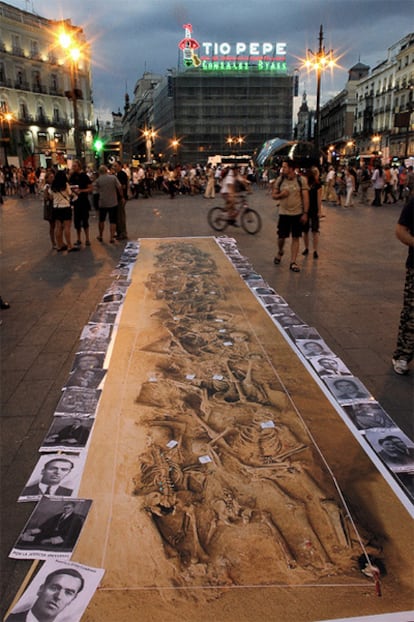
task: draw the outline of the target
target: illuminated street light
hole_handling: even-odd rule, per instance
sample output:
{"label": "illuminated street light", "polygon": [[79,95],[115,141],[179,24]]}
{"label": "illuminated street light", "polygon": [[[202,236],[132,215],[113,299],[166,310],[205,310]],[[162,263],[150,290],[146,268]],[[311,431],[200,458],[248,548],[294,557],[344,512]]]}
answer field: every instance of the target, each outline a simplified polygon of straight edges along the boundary
{"label": "illuminated street light", "polygon": [[146,152],[146,159],[147,163],[150,163],[152,159],[151,160],[151,155],[153,143],[157,135],[156,131],[150,128],[143,130],[142,133],[145,138]]}
{"label": "illuminated street light", "polygon": [[381,155],[381,135],[377,134],[373,136],[372,137],[372,142],[374,145],[374,153],[377,155]]}
{"label": "illuminated street light", "polygon": [[180,146],[180,140],[179,140],[176,138],[175,138],[170,141],[170,146],[173,150],[174,164],[176,164],[177,154],[178,156],[178,150]]}
{"label": "illuminated street light", "polygon": [[[7,111],[3,112],[0,111],[0,122],[1,132],[0,141],[3,145],[5,165],[8,166],[7,147],[8,143],[10,143],[11,135],[11,127],[10,129],[11,122],[15,119],[12,113]],[[5,132],[5,127],[7,127],[7,132]]]}
{"label": "illuminated street light", "polygon": [[77,101],[80,92],[77,88],[77,76],[78,62],[82,54],[81,50],[78,46],[76,41],[70,34],[65,31],[61,31],[58,36],[58,40],[60,45],[67,53],[70,63],[71,90],[66,94],[72,101],[73,105],[74,127],[74,141],[76,158],[80,160],[82,153],[82,149],[79,128],[79,121]]}
{"label": "illuminated street light", "polygon": [[238,145],[240,149],[241,147],[245,141],[244,137],[240,136],[231,136],[227,137],[226,142],[229,145],[230,149],[232,145]]}
{"label": "illuminated street light", "polygon": [[306,59],[304,63],[304,67],[309,70],[314,70],[316,73],[317,83],[316,115],[314,137],[314,141],[316,150],[319,151],[320,145],[320,98],[321,78],[321,74],[328,69],[332,69],[337,65],[332,50],[326,51],[323,45],[323,27],[321,24],[319,35],[319,48],[317,53],[315,53],[309,49],[307,50]]}

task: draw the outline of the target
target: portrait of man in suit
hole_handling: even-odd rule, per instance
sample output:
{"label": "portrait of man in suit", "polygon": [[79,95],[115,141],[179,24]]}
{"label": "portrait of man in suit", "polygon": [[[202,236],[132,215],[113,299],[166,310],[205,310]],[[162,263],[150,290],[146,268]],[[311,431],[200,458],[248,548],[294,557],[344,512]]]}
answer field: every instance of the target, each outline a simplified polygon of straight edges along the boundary
{"label": "portrait of man in suit", "polygon": [[61,485],[62,481],[69,475],[74,467],[74,462],[66,457],[51,459],[45,463],[42,469],[40,477],[38,481],[32,483],[25,487],[21,495],[23,497],[44,495],[67,496],[72,496],[73,489]]}
{"label": "portrait of man in suit", "polygon": [[84,586],[84,579],[80,573],[75,568],[66,568],[56,570],[48,575],[38,590],[36,600],[30,609],[16,613],[12,613],[7,617],[5,622],[27,622],[31,621],[44,622],[53,622],[56,618],[77,596],[82,590]]}
{"label": "portrait of man in suit", "polygon": [[77,502],[73,501],[66,501],[63,505],[62,511],[47,518],[39,526],[26,529],[22,534],[18,543],[19,548],[35,548],[37,547],[56,550],[69,551],[73,549],[80,533],[84,520],[83,516],[75,512]]}
{"label": "portrait of man in suit", "polygon": [[57,432],[49,434],[45,440],[45,445],[68,446],[72,446],[81,447],[85,446],[89,436],[90,430],[79,418],[74,418],[72,422],[62,428]]}

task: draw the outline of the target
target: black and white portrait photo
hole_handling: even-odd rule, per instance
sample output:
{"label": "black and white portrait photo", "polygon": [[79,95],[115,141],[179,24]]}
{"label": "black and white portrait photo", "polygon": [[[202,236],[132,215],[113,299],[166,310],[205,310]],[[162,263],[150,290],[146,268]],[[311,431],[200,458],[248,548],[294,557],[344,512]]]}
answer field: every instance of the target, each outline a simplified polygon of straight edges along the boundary
{"label": "black and white portrait photo", "polygon": [[369,442],[378,455],[391,471],[398,473],[407,472],[414,473],[414,442],[398,428],[393,427],[382,430],[367,430],[366,437]]}
{"label": "black and white portrait photo", "polygon": [[101,581],[104,574],[104,569],[90,567],[74,562],[49,559],[43,564],[29,585],[5,619],[5,622],[56,622],[79,622],[90,601]]}
{"label": "black and white portrait photo", "polygon": [[94,322],[99,323],[101,322],[113,325],[115,323],[120,307],[119,303],[99,303],[96,308],[93,314],[91,315],[90,322]]}
{"label": "black and white portrait photo", "polygon": [[18,499],[20,501],[37,501],[44,495],[66,497],[76,497],[79,487],[83,471],[84,463],[84,457],[72,455],[58,454],[45,454],[40,457],[34,469]]}
{"label": "black and white portrait photo", "polygon": [[95,420],[94,417],[81,418],[68,416],[69,417],[54,417],[51,425],[40,447],[40,451],[56,451],[75,452],[77,453],[85,448],[88,442],[93,424]]}
{"label": "black and white portrait photo", "polygon": [[276,312],[271,314],[274,320],[281,326],[286,329],[289,327],[303,324],[303,320],[292,311],[288,309],[284,311],[283,309],[279,308]]}
{"label": "black and white portrait photo", "polygon": [[323,340],[303,339],[296,339],[296,345],[302,353],[306,358],[326,356],[334,357],[335,356],[328,346]]}
{"label": "black and white portrait photo", "polygon": [[43,559],[52,558],[69,559],[76,544],[92,503],[90,499],[65,499],[42,496],[18,538],[8,557],[19,559]]}
{"label": "black and white portrait photo", "polygon": [[284,298],[277,294],[273,294],[275,295],[267,295],[261,296],[261,299],[264,305],[274,305],[278,307],[286,307],[289,305],[288,304]]}
{"label": "black and white portrait photo", "polygon": [[336,399],[341,404],[348,404],[362,400],[367,400],[372,397],[370,393],[358,378],[351,376],[334,376],[330,377],[325,377],[324,382],[328,385],[329,389]]}
{"label": "black and white portrait photo", "polygon": [[105,352],[107,349],[110,341],[112,329],[112,325],[107,323],[88,323],[83,329],[80,338],[79,351],[90,351]]}
{"label": "black and white portrait photo", "polygon": [[70,373],[66,382],[65,387],[75,387],[91,389],[96,389],[98,388],[107,372],[107,370],[103,369],[95,369],[94,368],[90,369],[82,370],[78,369]]}
{"label": "black and white portrait photo", "polygon": [[364,430],[372,428],[390,428],[395,427],[395,424],[378,402],[372,401],[368,401],[344,406],[345,411],[351,420],[359,430]]}
{"label": "black and white portrait photo", "polygon": [[339,358],[334,356],[324,356],[320,357],[313,357],[309,359],[309,361],[316,371],[320,377],[332,376],[341,375],[351,375],[351,372]]}
{"label": "black and white portrait photo", "polygon": [[105,352],[93,352],[84,351],[78,352],[75,356],[74,363],[72,369],[72,371],[78,370],[83,371],[89,369],[102,369],[104,362],[106,354]]}
{"label": "black and white portrait photo", "polygon": [[322,341],[322,337],[314,327],[303,325],[305,326],[293,326],[288,328],[288,332],[291,337],[294,341],[301,340]]}
{"label": "black and white portrait photo", "polygon": [[57,416],[64,416],[71,415],[79,417],[85,417],[94,416],[96,412],[97,406],[101,393],[100,389],[89,389],[73,387],[68,387],[62,391],[61,397],[58,403],[54,414]]}

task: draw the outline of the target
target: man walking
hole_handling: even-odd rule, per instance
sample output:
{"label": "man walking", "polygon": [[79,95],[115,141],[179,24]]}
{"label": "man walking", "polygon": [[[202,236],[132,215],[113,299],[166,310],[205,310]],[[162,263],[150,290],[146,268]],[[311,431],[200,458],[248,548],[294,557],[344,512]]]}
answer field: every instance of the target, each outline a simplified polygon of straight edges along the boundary
{"label": "man walking", "polygon": [[290,270],[297,273],[300,269],[296,262],[299,246],[299,241],[302,234],[302,226],[306,221],[308,217],[309,205],[309,191],[306,179],[295,173],[295,165],[292,159],[287,159],[283,161],[280,175],[275,182],[273,188],[273,199],[280,201],[279,212],[279,218],[277,231],[278,235],[278,252],[274,259],[275,265],[280,264],[284,251],[285,240],[291,236],[292,238],[291,245]]}
{"label": "man walking", "polygon": [[126,203],[128,199],[128,187],[129,181],[127,173],[124,170],[120,161],[116,161],[114,165],[114,169],[116,176],[122,187],[122,198],[118,200],[117,221],[116,231],[117,235],[117,240],[126,240],[128,239],[126,227],[126,213],[125,209]]}
{"label": "man walking", "polygon": [[122,196],[122,187],[116,175],[109,174],[108,168],[104,165],[99,166],[99,176],[95,182],[96,191],[99,195],[99,230],[98,241],[102,242],[106,217],[109,216],[110,230],[110,243],[115,243],[115,239],[117,220],[118,203]]}

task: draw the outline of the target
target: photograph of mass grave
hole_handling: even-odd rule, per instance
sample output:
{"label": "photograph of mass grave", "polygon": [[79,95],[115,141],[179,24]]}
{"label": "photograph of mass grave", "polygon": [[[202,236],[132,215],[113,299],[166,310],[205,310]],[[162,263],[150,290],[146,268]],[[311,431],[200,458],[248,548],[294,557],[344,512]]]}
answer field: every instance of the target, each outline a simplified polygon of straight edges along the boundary
{"label": "photograph of mass grave", "polygon": [[[194,608],[207,601],[238,602],[237,608],[249,606],[250,596],[240,590],[232,597],[232,588],[277,587],[320,589],[317,597],[306,591],[316,610],[322,600],[331,613],[341,599],[352,610],[354,590],[359,590],[359,611],[367,605],[366,592],[376,599],[371,559],[385,567],[395,564],[402,547],[388,547],[388,528],[373,516],[373,501],[364,506],[364,492],[383,480],[286,340],[212,238],[143,241],[120,321],[99,406],[79,494],[93,498],[93,505],[73,559],[106,569],[102,587],[96,595],[96,608],[115,613],[120,606],[126,621],[129,606],[139,602],[144,620],[178,602],[184,609],[173,609],[184,620],[194,620]],[[342,466],[338,450],[332,447],[332,438],[344,448]],[[238,620],[234,611],[220,614],[222,620]],[[387,487],[385,496],[395,498]],[[400,603],[405,601],[399,585]],[[283,605],[273,603],[274,612]],[[171,611],[166,619],[176,620]]]}

